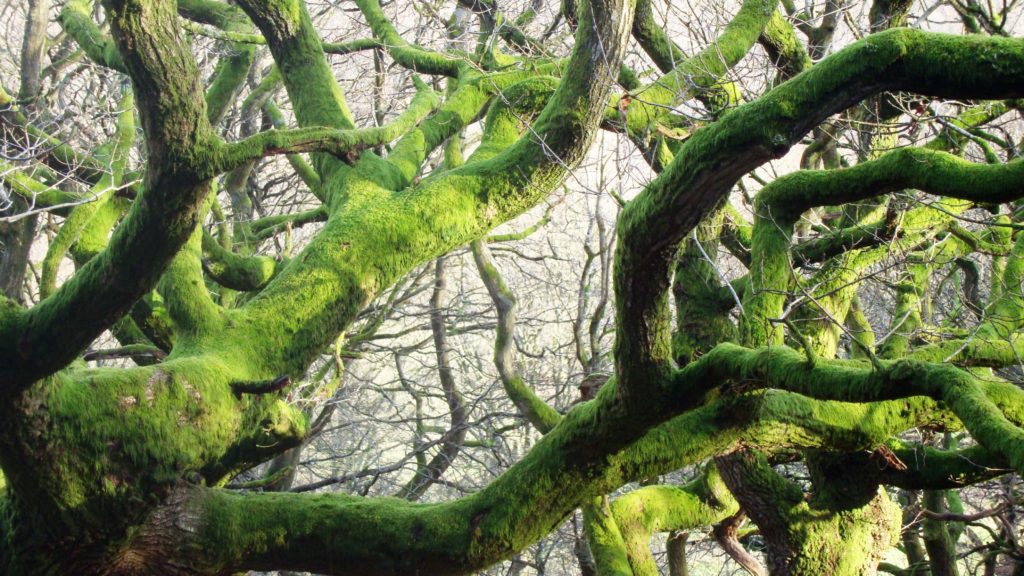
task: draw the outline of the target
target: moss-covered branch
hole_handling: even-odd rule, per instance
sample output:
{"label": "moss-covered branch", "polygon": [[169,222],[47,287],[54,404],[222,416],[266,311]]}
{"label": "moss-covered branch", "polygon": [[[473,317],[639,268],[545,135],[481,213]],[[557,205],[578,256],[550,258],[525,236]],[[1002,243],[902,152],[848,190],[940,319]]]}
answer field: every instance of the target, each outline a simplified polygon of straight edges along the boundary
{"label": "moss-covered branch", "polygon": [[[247,353],[253,369],[284,373],[300,372],[368,302],[372,297],[418,263],[483,235],[487,230],[535,205],[566,177],[569,169],[579,163],[594,137],[625,42],[632,8],[624,15],[620,4],[595,3],[592,12],[585,15],[594,25],[580,28],[570,65],[556,92],[549,98],[531,130],[495,157],[444,172],[396,195],[378,182],[382,175],[373,165],[381,161],[366,154],[352,170],[337,171],[335,183],[326,177],[324,186],[338,186],[335,213],[310,245],[242,311],[228,336],[255,344]],[[301,306],[295,306],[294,293],[308,294]]]}
{"label": "moss-covered branch", "polygon": [[202,263],[202,247],[203,229],[197,226],[190,238],[171,262],[158,283],[158,289],[163,299],[165,308],[173,326],[176,345],[187,347],[195,338],[217,333],[224,323],[224,310],[214,302],[205,282]]}
{"label": "moss-covered branch", "polygon": [[670,37],[662,25],[655,20],[653,7],[654,3],[650,0],[638,0],[633,25],[632,35],[647,54],[655,63],[663,74],[673,73],[677,66],[687,60],[685,53]]}
{"label": "moss-covered branch", "polygon": [[903,464],[902,468],[881,464],[880,452],[868,452],[852,453],[842,458],[837,466],[847,466],[851,469],[867,471],[868,476],[882,484],[910,490],[944,490],[964,487],[1006,474],[1010,471],[1005,458],[980,446],[951,450],[944,450],[896,440],[891,440],[885,444],[894,458]]}
{"label": "moss-covered branch", "polygon": [[60,14],[61,23],[63,28],[79,45],[93,62],[99,65],[123,72],[127,72],[113,39],[103,34],[93,20],[93,2],[89,0],[72,0],[66,3]]}
{"label": "moss-covered branch", "polygon": [[402,38],[384,13],[378,0],[357,0],[357,4],[378,41],[385,46],[389,54],[404,67],[421,73],[436,74],[452,77],[458,77],[467,64],[467,59],[443,53],[435,52],[428,49],[410,44]]}
{"label": "moss-covered branch", "polygon": [[[160,539],[162,550],[173,556],[175,547],[188,551],[184,557],[208,570],[290,568],[342,574],[379,573],[464,574],[496,562],[543,535],[573,509],[627,481],[647,477],[705,459],[739,445],[774,447],[830,447],[852,451],[876,446],[900,430],[944,418],[942,408],[926,398],[884,402],[873,405],[811,400],[801,395],[778,391],[719,398],[655,427],[648,414],[640,416],[641,428],[623,428],[626,416],[616,408],[615,382],[609,382],[595,401],[578,406],[521,461],[478,494],[442,504],[415,504],[393,499],[375,499],[343,495],[237,494],[188,488],[140,532],[132,546],[144,546],[147,532]],[[712,352],[681,372],[680,391],[690,401],[720,381],[709,377],[718,361]],[[710,511],[711,515],[687,517],[693,507],[666,510],[667,517],[697,524],[714,516],[712,501],[700,499],[696,509]],[[160,517],[174,518],[184,511],[198,519],[197,532],[184,532],[176,525],[159,525]],[[189,541],[219,542],[197,554]],[[290,535],[288,540],[270,537],[282,531]]]}
{"label": "moss-covered branch", "polygon": [[270,280],[278,269],[278,262],[273,258],[266,256],[241,256],[225,248],[209,233],[204,233],[202,240],[202,249],[205,256],[202,263],[204,271],[216,282],[222,286],[239,291],[254,291],[263,288]]}
{"label": "moss-covered branch", "polygon": [[[207,117],[211,125],[218,125],[227,112],[245,81],[256,56],[256,47],[248,44],[228,41],[228,53],[218,60],[213,77],[206,91]],[[179,13],[212,23],[229,33],[246,33],[252,31],[252,24],[242,11],[233,6],[210,0],[180,0],[178,6]]]}
{"label": "moss-covered branch", "polygon": [[249,226],[255,240],[264,240],[288,228],[298,228],[311,223],[327,221],[328,212],[326,208],[321,206],[313,209],[292,214],[288,214],[268,216],[255,221]]}
{"label": "moss-covered branch", "polygon": [[[266,39],[258,34],[239,32],[210,27],[206,27],[187,21],[182,24],[185,29],[194,34],[235,43],[266,45]],[[375,39],[369,38],[362,38],[346,42],[323,42],[323,49],[325,53],[336,55],[345,55],[374,49],[382,47],[381,43]]]}
{"label": "moss-covered branch", "polygon": [[346,159],[351,159],[360,151],[387,143],[404,134],[418,122],[427,116],[439,103],[437,95],[427,86],[420,84],[417,94],[404,112],[390,122],[382,126],[370,128],[341,130],[328,127],[311,127],[286,130],[277,129],[261,132],[240,142],[227,144],[218,150],[209,164],[210,176],[226,172],[257,159],[271,155],[325,152]]}
{"label": "moss-covered branch", "polygon": [[342,91],[331,71],[325,58],[322,43],[312,24],[305,2],[298,0],[286,0],[275,3],[268,3],[245,0],[238,3],[261,31],[266,39],[280,71],[294,109],[297,121],[301,127],[320,126],[348,129],[355,127]]}
{"label": "moss-covered branch", "polygon": [[778,220],[792,220],[811,207],[849,203],[904,189],[916,189],[932,194],[982,203],[1005,203],[1024,196],[1024,187],[1019,183],[1024,175],[1024,162],[1014,161],[1003,164],[978,164],[941,151],[924,148],[900,148],[850,168],[814,171],[804,170],[787,175],[776,180],[759,194],[759,202],[771,207],[771,216]]}
{"label": "moss-covered branch", "polygon": [[[779,77],[784,80],[792,77],[808,68],[812,65],[811,55],[797,37],[794,27],[780,12],[776,11],[762,32],[758,43],[764,48],[779,72]],[[817,55],[825,54],[821,50]],[[836,10],[835,15],[840,11]]]}
{"label": "moss-covered branch", "polygon": [[[0,370],[8,386],[22,386],[62,368],[79,355],[95,337],[121,317],[141,295],[153,287],[165,267],[189,237],[196,224],[200,205],[211,186],[196,176],[204,162],[210,136],[196,63],[182,41],[172,3],[124,1],[108,2],[107,7],[113,34],[133,83],[150,159],[145,181],[145,190],[114,234],[108,247],[84,266],[54,294],[27,312],[7,317],[0,329]],[[58,333],[63,346],[49,346]]]}
{"label": "moss-covered branch", "polygon": [[516,320],[516,299],[505,283],[494,263],[487,244],[477,239],[471,246],[479,274],[497,310],[498,322],[494,353],[494,362],[507,395],[523,416],[541,433],[547,433],[556,426],[561,419],[561,415],[535,393],[523,379],[516,368],[514,355],[515,351],[514,332]]}
{"label": "moss-covered branch", "polygon": [[747,350],[728,344],[722,344],[711,353],[721,354],[721,358],[712,365],[722,376],[763,382],[767,386],[783,389],[821,399],[861,402],[924,396],[944,402],[978,441],[989,450],[1004,455],[1015,469],[1024,469],[1024,393],[993,383],[978,381],[968,373],[948,365],[925,364],[912,361],[899,361],[885,364],[881,370],[851,361],[819,362],[811,367],[799,353],[786,348],[767,348],[757,351]]}
{"label": "moss-covered branch", "polygon": [[[682,486],[659,485],[645,486],[612,500],[610,510],[621,533],[633,576],[658,576],[659,570],[649,548],[653,533],[696,529],[718,523],[738,512],[738,505],[721,480],[716,467],[711,465],[692,482]],[[598,572],[603,576],[608,573],[598,563]],[[595,548],[596,543],[592,542],[590,547]]]}
{"label": "moss-covered branch", "polygon": [[773,574],[795,574],[814,573],[820,570],[843,576],[855,576],[864,573],[865,567],[873,567],[896,541],[900,532],[899,511],[884,489],[853,474],[844,474],[842,489],[824,481],[830,476],[838,480],[838,470],[825,470],[815,461],[809,463],[812,480],[821,488],[806,499],[800,486],[776,473],[763,456],[744,450],[716,459],[724,481],[746,512],[758,525],[767,543],[767,557],[769,568]]}
{"label": "moss-covered branch", "polygon": [[[1004,164],[976,164],[941,151],[924,148],[900,148],[851,168],[813,171],[804,170],[778,178],[763,189],[755,200],[754,236],[751,266],[751,299],[745,304],[746,314],[741,323],[742,340],[748,344],[781,343],[781,331],[770,327],[770,320],[781,317],[786,289],[790,283],[790,244],[795,224],[806,210],[824,205],[839,205],[909,188],[945,197],[982,202],[1007,202],[1024,194],[1018,180],[1024,173],[1024,164],[1016,162]],[[796,248],[796,256],[805,257],[841,247],[868,246],[894,240],[897,231],[904,233],[903,244],[913,241],[915,223],[926,216],[927,231],[936,232],[935,212],[925,207],[905,213],[898,227],[889,221],[860,223],[823,240]],[[870,234],[877,234],[878,240],[872,240]]]}
{"label": "moss-covered branch", "polygon": [[118,117],[117,128],[113,140],[104,146],[97,152],[96,157],[107,161],[110,167],[110,174],[102,178],[89,192],[92,197],[91,201],[80,205],[71,211],[63,225],[48,246],[46,255],[43,260],[40,284],[40,296],[44,299],[55,291],[59,264],[89,225],[113,198],[115,190],[120,186],[127,166],[128,154],[135,140],[134,103],[130,95],[121,100],[121,111]]}
{"label": "moss-covered branch", "polygon": [[[662,46],[654,37],[642,43],[645,50],[659,55],[655,60],[660,64],[671,64],[665,59],[672,58],[671,65],[655,82],[630,92],[629,99],[623,101],[625,108],[621,109],[619,101],[613,102],[606,114],[606,120],[613,125],[620,124],[625,114],[625,129],[631,134],[641,135],[650,130],[658,120],[665,116],[674,104],[696,96],[705,96],[708,90],[721,82],[721,77],[749,52],[773,14],[777,0],[745,0],[740,9],[715,41],[690,58],[674,61],[674,53],[670,48]],[[640,15],[645,17],[645,23],[641,23],[641,38],[649,36],[642,31],[652,25],[648,17],[650,9],[638,11]]]}
{"label": "moss-covered branch", "polygon": [[781,156],[799,138],[826,117],[880,90],[902,89],[949,97],[1003,98],[1023,89],[1016,74],[1024,70],[1024,44],[1015,40],[956,37],[899,29],[875,34],[834,55],[749,104],[739,107],[707,129],[699,130],[681,145],[671,165],[624,209],[619,225],[620,242],[616,257],[616,289],[619,296],[618,316],[617,363],[623,390],[633,390],[634,376],[639,398],[649,397],[648,390],[670,358],[669,334],[664,309],[667,273],[673,249],[713,208],[743,174],[774,157]]}
{"label": "moss-covered branch", "polygon": [[23,199],[30,210],[52,209],[58,211],[76,206],[91,199],[89,195],[62,190],[57,182],[48,185],[43,179],[49,180],[48,176],[36,177],[17,168],[4,160],[0,160],[0,180],[6,188]]}

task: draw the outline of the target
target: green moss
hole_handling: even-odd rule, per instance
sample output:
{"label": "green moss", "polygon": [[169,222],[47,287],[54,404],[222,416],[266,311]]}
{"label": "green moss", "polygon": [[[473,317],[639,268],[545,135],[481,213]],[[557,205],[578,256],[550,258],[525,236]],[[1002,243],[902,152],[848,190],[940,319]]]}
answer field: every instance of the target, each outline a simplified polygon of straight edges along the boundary
{"label": "green moss", "polygon": [[779,70],[780,79],[787,79],[807,69],[812,65],[811,58],[806,49],[798,38],[793,26],[777,9],[762,31],[758,42],[766,49],[769,56]]}
{"label": "green moss", "polygon": [[386,46],[389,53],[395,60],[411,70],[432,74],[438,74],[454,77],[458,77],[467,63],[463,59],[442,53],[434,52],[418,46],[411,45],[400,36],[382,10],[380,4],[377,0],[357,0],[357,4],[374,34],[382,44]]}
{"label": "green moss", "polygon": [[[417,126],[403,118],[402,137],[388,160],[368,153],[347,163],[319,153],[309,176],[328,206],[304,214],[265,220],[252,228],[268,235],[284,222],[327,219],[322,231],[274,276],[256,259],[256,295],[237,311],[221,312],[209,297],[200,270],[201,199],[213,189],[206,179],[226,148],[214,140],[207,118],[216,117],[241,68],[222,69],[223,87],[201,100],[192,56],[176,50],[173,2],[109,1],[113,35],[124,47],[150,33],[163,53],[124,50],[125,65],[137,87],[151,164],[146,187],[106,248],[38,308],[0,315],[0,339],[28,350],[0,349],[15,411],[32,418],[0,418],[7,439],[0,453],[13,488],[41,501],[42,515],[81,531],[111,518],[131,518],[92,536],[99,541],[115,533],[129,545],[144,532],[123,529],[135,520],[147,527],[169,509],[192,522],[178,533],[189,558],[212,571],[287,568],[358,573],[472,571],[507,556],[541,537],[575,508],[621,485],[738,447],[867,450],[916,425],[966,426],[990,452],[1021,470],[1024,408],[1019,388],[983,383],[953,368],[914,363],[810,362],[792,349],[706,345],[728,330],[724,310],[714,309],[715,334],[687,344],[687,367],[676,369],[668,342],[667,273],[681,239],[716,206],[742,173],[783,152],[817,121],[875,90],[908,88],[946,94],[999,95],[1021,75],[1020,42],[967,40],[903,31],[868,38],[768,94],[761,102],[739,108],[662,155],[665,171],[623,214],[618,265],[619,313],[618,378],[563,419],[542,407],[521,380],[509,379],[510,395],[550,431],[525,459],[477,495],[435,506],[346,496],[242,495],[181,485],[182,478],[213,484],[300,441],[308,424],[274,395],[235,397],[231,384],[300,374],[370,300],[416,265],[476,238],[542,200],[584,155],[608,103],[608,84],[616,74],[630,19],[609,17],[631,7],[599,2],[581,5],[578,45],[557,88],[548,76],[560,63],[509,73],[481,73],[404,43],[371,0],[360,4],[376,35],[411,66],[442,66],[460,80],[447,103]],[[242,2],[275,54],[301,128],[271,133],[233,149],[247,161],[300,138],[328,138],[352,128],[350,116],[301,1]],[[878,492],[863,493],[857,510],[844,510],[837,494],[823,490],[807,503],[798,490],[782,491],[806,557],[843,574],[865,562],[890,516]],[[161,272],[164,309],[178,332],[173,352],[163,365],[129,370],[58,370],[153,286]],[[644,531],[701,522],[732,508],[706,486],[641,490],[603,510],[609,542],[617,529],[635,571],[646,571]],[[937,153],[912,150],[821,177],[823,184],[840,183],[824,201],[833,203],[889,185],[893,174],[976,198],[964,175],[973,169]],[[797,206],[822,200],[806,175],[792,204],[766,196],[749,242],[752,268],[749,303],[787,282],[789,238]],[[483,146],[463,165],[450,153],[444,170],[416,182],[425,157],[485,112]],[[744,42],[719,41],[711,68],[740,59],[772,11],[752,14],[749,1],[733,24]],[[700,302],[720,302],[722,291],[693,244],[683,250],[694,262],[681,266],[679,282],[704,281]],[[1018,164],[979,173],[998,199],[1008,197]],[[744,331],[743,342],[760,345],[782,340],[759,326]],[[777,317],[782,299],[751,307],[761,320]],[[853,297],[846,293],[821,307],[839,316]],[[836,534],[856,547],[848,559],[836,558]],[[1011,258],[1001,275],[1019,286],[1019,262]],[[67,327],[66,350],[48,350],[57,330]],[[863,266],[878,254],[865,250],[844,261]],[[97,286],[114,285],[111,303],[99,302]],[[215,241],[209,249],[225,263],[233,256]],[[174,73],[164,78],[155,72],[165,57]],[[846,281],[831,268],[815,280]],[[768,234],[767,218],[791,222]],[[823,329],[814,343],[835,350]],[[915,309],[913,286],[900,305]],[[1019,307],[1015,291],[1005,292],[1006,305]],[[928,166],[907,172],[905,165],[924,160]],[[934,228],[935,220],[921,216],[920,225]],[[982,246],[961,232],[959,242]],[[526,137],[522,116],[534,120]],[[198,2],[180,4],[198,13]],[[948,56],[958,69],[943,69]]]}
{"label": "green moss", "polygon": [[201,243],[203,232],[198,226],[192,236],[182,249],[174,258],[158,284],[158,288],[164,300],[165,306],[174,327],[176,345],[182,345],[186,339],[217,333],[222,329],[224,320],[223,310],[215,304],[204,282],[201,261]]}
{"label": "green moss", "polygon": [[[650,549],[650,540],[654,533],[676,530],[691,530],[718,523],[736,513],[740,507],[722,482],[715,467],[711,466],[696,479],[683,486],[655,485],[642,487],[617,498],[612,502],[609,510],[616,526],[621,533],[622,545],[632,571],[624,574],[643,575],[658,575],[658,568]],[[590,536],[591,524],[585,524],[588,531],[588,540],[596,559],[609,556],[616,557],[610,552],[598,552],[617,543],[596,538]],[[604,574],[598,561],[599,573]]]}
{"label": "green moss", "polygon": [[96,64],[124,72],[126,71],[124,63],[112,39],[104,35],[92,20],[93,4],[92,0],[73,0],[65,4],[60,14],[60,18],[63,29],[69,34]]}
{"label": "green moss", "polygon": [[607,497],[598,497],[594,501],[583,507],[583,519],[588,545],[594,560],[598,575],[633,576],[634,572],[630,562],[625,542],[615,518],[610,509]]}
{"label": "green moss", "polygon": [[[248,1],[239,2],[239,6],[246,12],[266,38],[286,88],[298,122],[301,127],[324,126],[339,129],[354,129],[354,123],[343,93],[327,63],[319,36],[314,29],[304,2],[297,0],[282,0],[277,2],[267,3]],[[314,162],[322,178],[328,172],[339,169],[343,164],[332,157],[316,154]]]}
{"label": "green moss", "polygon": [[89,191],[90,200],[74,208],[49,244],[41,267],[40,296],[46,298],[55,291],[58,268],[62,260],[75,245],[81,244],[81,251],[95,253],[106,245],[106,237],[123,208],[123,203],[115,199],[116,190],[121,186],[128,163],[128,154],[135,140],[134,99],[129,95],[121,100],[116,131],[112,140],[96,151],[95,156],[99,161],[109,163],[111,169],[109,174],[103,176]]}
{"label": "green moss", "polygon": [[202,246],[203,252],[208,259],[203,261],[203,269],[214,281],[225,287],[241,291],[252,291],[261,289],[269,282],[278,269],[278,262],[273,258],[266,256],[241,256],[226,249],[222,246],[209,234],[204,233],[202,239]]}
{"label": "green moss", "polygon": [[[625,111],[625,128],[632,134],[641,134],[650,129],[673,106],[691,97],[703,95],[720,82],[720,78],[745,55],[755,43],[774,12],[776,0],[746,0],[737,13],[714,42],[697,54],[689,58],[676,58],[678,51],[666,38],[652,31],[654,27],[649,6],[641,3],[638,9],[637,27],[634,31],[644,48],[661,67],[664,74],[658,80],[630,93],[632,98]],[[615,102],[607,111],[607,120],[613,124],[621,121],[621,112]]]}
{"label": "green moss", "polygon": [[340,157],[357,153],[365,149],[390,142],[408,131],[417,122],[425,117],[438,103],[438,99],[432,90],[421,84],[418,93],[405,111],[394,120],[383,126],[373,128],[341,130],[327,127],[315,127],[290,130],[270,130],[261,132],[243,141],[218,147],[208,162],[210,176],[229,171],[262,157],[274,154],[296,154],[302,152],[325,152]]}
{"label": "green moss", "polygon": [[672,289],[676,304],[676,327],[672,337],[673,356],[678,364],[684,365],[695,359],[720,342],[734,340],[735,328],[729,314],[736,302],[730,287],[724,287],[717,268],[718,241],[724,224],[725,209],[712,214],[682,246],[675,264]]}

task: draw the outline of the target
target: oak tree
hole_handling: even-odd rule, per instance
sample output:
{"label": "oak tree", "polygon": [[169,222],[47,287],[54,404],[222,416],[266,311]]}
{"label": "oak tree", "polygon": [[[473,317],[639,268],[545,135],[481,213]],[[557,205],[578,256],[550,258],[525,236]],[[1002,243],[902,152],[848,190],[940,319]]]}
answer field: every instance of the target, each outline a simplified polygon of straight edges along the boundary
{"label": "oak tree", "polygon": [[[651,534],[674,531],[668,555],[672,573],[685,571],[685,531],[710,526],[725,551],[752,574],[872,574],[898,544],[909,566],[880,565],[892,573],[957,574],[959,523],[999,516],[994,536],[971,551],[994,571],[1000,563],[1024,571],[1024,549],[1009,514],[1019,501],[973,516],[958,508],[955,489],[1024,472],[1024,394],[1016,379],[1024,344],[1024,248],[1018,98],[1024,97],[1024,41],[1012,35],[1019,9],[959,0],[915,6],[906,0],[807,3],[748,0],[729,7],[728,23],[696,47],[683,43],[652,0],[566,0],[541,24],[542,2],[513,14],[492,0],[417,5],[438,33],[397,30],[410,16],[374,0],[320,3],[300,0],[30,0],[15,20],[24,29],[17,74],[0,93],[0,180],[6,206],[0,226],[0,469],[0,564],[10,574],[227,574],[250,570],[295,570],[329,574],[444,574],[476,572],[519,553],[581,509],[587,544],[581,568],[600,574],[656,574]],[[435,283],[428,318],[448,424],[440,442],[417,453],[415,474],[391,497],[288,489],[298,450],[336,414],[310,412],[295,383],[315,380],[317,398],[334,396],[346,362],[344,340],[377,330],[413,272]],[[651,170],[649,182],[609,199],[619,205],[614,230],[601,228],[596,258],[612,290],[606,301],[581,305],[574,332],[582,398],[544,398],[523,374],[516,338],[516,299],[491,251],[491,230],[548,201],[575,175],[602,131],[627,143]],[[443,310],[444,256],[467,246],[495,311],[494,365],[502,396],[541,438],[517,461],[477,491],[459,498],[418,502],[466,448],[471,409],[454,385]],[[340,76],[371,84],[372,114],[354,113]],[[327,23],[341,12],[359,20],[367,34],[335,43]],[[765,565],[739,541],[743,514],[751,519],[765,545]],[[390,115],[383,95],[389,67],[391,82],[412,94]],[[926,520],[903,531],[895,491]],[[107,116],[62,113],[70,92]],[[687,466],[699,466],[687,484],[652,481]],[[613,318],[614,347],[602,351],[600,321]],[[267,190],[289,190],[268,212],[258,178]],[[932,14],[947,14],[956,25],[929,31]],[[418,397],[398,358],[394,369],[410,397]],[[771,66],[753,79],[741,77],[751,62]],[[788,173],[765,178],[768,164]]]}

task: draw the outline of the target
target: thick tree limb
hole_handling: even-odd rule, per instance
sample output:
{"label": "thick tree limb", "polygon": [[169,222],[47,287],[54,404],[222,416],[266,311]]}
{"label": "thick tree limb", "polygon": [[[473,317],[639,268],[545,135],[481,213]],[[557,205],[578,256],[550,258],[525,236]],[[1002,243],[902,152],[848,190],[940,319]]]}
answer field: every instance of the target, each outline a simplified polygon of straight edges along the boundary
{"label": "thick tree limb", "polygon": [[[616,257],[617,323],[619,327],[616,356],[623,391],[628,397],[635,388],[638,407],[654,393],[651,388],[670,362],[669,327],[663,320],[669,262],[675,246],[717,204],[743,174],[774,157],[780,157],[800,137],[831,114],[844,109],[868,95],[883,90],[908,90],[945,97],[1004,98],[1024,89],[1020,80],[1024,71],[1024,43],[1017,40],[954,37],[900,29],[875,34],[830,57],[752,103],[740,107],[714,124],[714,130],[700,130],[683,143],[670,166],[624,209],[619,224],[620,241]],[[975,61],[976,66],[943,67],[947,62]]]}
{"label": "thick tree limb", "polygon": [[[252,350],[252,366],[261,370],[275,365],[270,373],[293,373],[303,370],[313,358],[377,291],[394,282],[400,275],[427,256],[434,256],[484,234],[488,229],[538,203],[580,161],[594,138],[628,31],[630,13],[620,14],[621,5],[594,5],[593,26],[581,27],[568,71],[529,132],[504,151],[485,162],[471,162],[395,195],[369,175],[380,177],[379,160],[367,154],[351,171],[343,170],[335,173],[347,187],[333,217],[305,250],[246,307],[226,337],[246,339],[257,344]],[[321,287],[297,308],[293,296],[299,289],[307,292],[311,285]],[[256,334],[273,331],[277,344],[264,348],[259,342],[271,342]]]}
{"label": "thick tree limb", "polygon": [[[177,25],[177,16],[169,2],[110,1],[107,6],[115,38],[133,82],[151,161],[145,179],[146,191],[135,204],[106,249],[85,266],[49,298],[26,312],[7,317],[1,327],[0,372],[8,387],[24,386],[67,365],[99,334],[127,312],[131,305],[155,284],[160,274],[191,234],[196,224],[200,205],[211,186],[197,176],[206,158],[210,134],[195,60],[184,48]],[[63,346],[49,346],[58,332]]]}

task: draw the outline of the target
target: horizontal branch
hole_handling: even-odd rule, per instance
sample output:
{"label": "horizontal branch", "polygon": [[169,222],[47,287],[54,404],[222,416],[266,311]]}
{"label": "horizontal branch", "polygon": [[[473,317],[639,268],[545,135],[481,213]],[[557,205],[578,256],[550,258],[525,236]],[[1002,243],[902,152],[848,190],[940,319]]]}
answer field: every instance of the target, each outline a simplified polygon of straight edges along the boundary
{"label": "horizontal branch", "polygon": [[92,195],[69,192],[61,189],[54,184],[46,184],[0,159],[0,181],[10,190],[25,200],[30,210],[72,206],[95,199]]}
{"label": "horizontal branch", "polygon": [[247,394],[261,395],[274,393],[291,386],[292,382],[290,378],[286,376],[281,376],[272,380],[249,382],[233,382],[229,385],[236,395]]}
{"label": "horizontal branch", "polygon": [[989,450],[1005,456],[1013,468],[1024,472],[1024,392],[1012,385],[1003,386],[995,382],[980,382],[968,373],[950,365],[930,364],[907,360],[880,363],[881,370],[857,361],[819,361],[812,365],[800,354],[788,348],[771,347],[754,350],[723,343],[708,353],[722,356],[710,365],[720,379],[729,378],[738,379],[738,383],[751,382],[763,386],[791,391],[818,399],[865,403],[922,396],[945,403],[977,441]]}
{"label": "horizontal branch", "polygon": [[914,189],[941,196],[984,203],[1005,203],[1024,197],[1024,161],[1017,160],[1001,164],[978,164],[942,151],[908,147],[891,151],[874,160],[865,161],[853,167],[828,170],[803,170],[780,177],[768,185],[758,194],[757,201],[765,204],[774,218],[793,219],[812,207],[850,203],[905,189]]}
{"label": "horizontal branch", "polygon": [[326,152],[342,158],[352,159],[354,153],[390,142],[401,135],[427,116],[440,103],[437,94],[424,84],[418,82],[418,90],[406,110],[392,121],[382,126],[362,129],[338,129],[326,127],[311,127],[286,130],[275,129],[262,132],[242,141],[225,145],[216,151],[210,161],[208,177],[227,172],[260,158],[273,155],[319,152]]}
{"label": "horizontal branch", "polygon": [[83,360],[88,361],[95,361],[125,358],[142,359],[162,360],[167,357],[167,353],[157,347],[140,344],[111,349],[94,350],[87,352],[83,355]]}
{"label": "horizontal branch", "polygon": [[980,335],[921,346],[909,352],[908,358],[924,362],[943,363],[951,363],[959,366],[975,367],[1005,368],[1019,365],[1024,357],[1024,334],[1015,333],[1006,338],[991,338]]}
{"label": "horizontal branch", "polygon": [[[267,41],[262,35],[251,33],[238,32],[200,25],[186,20],[182,22],[182,27],[194,34],[231,42],[261,45],[266,45]],[[323,42],[322,46],[325,53],[336,55],[345,55],[383,47],[381,43],[375,39],[369,38],[361,38],[346,42]]]}
{"label": "horizontal branch", "polygon": [[991,509],[971,514],[960,514],[948,512],[944,513],[936,512],[926,509],[921,511],[922,515],[930,519],[943,521],[956,522],[975,522],[982,519],[998,515],[1008,510],[1011,505],[1007,503],[1003,503]]}
{"label": "horizontal branch", "polygon": [[[180,505],[196,515],[195,531],[185,532],[178,525],[146,527],[197,559],[215,569],[304,570],[335,574],[467,574],[505,558],[536,540],[578,506],[629,481],[658,474],[729,450],[740,444],[771,448],[834,448],[854,451],[872,447],[908,428],[941,419],[944,409],[925,398],[864,404],[822,401],[783,391],[743,393],[736,397],[720,397],[700,407],[704,394],[722,383],[714,369],[723,362],[720,353],[711,353],[682,370],[677,385],[691,407],[677,417],[659,424],[647,414],[634,418],[617,409],[613,382],[609,382],[595,401],[578,405],[521,460],[482,491],[456,501],[428,504],[336,494],[240,494],[195,488],[185,489]],[[718,515],[713,500],[698,497],[697,508],[709,514],[691,523],[714,521]],[[637,518],[652,529],[687,520],[671,516]],[[628,420],[641,420],[641,433],[623,425]],[[200,557],[189,542],[207,542]],[[281,531],[289,533],[289,539],[267,538]],[[619,506],[628,507],[633,500],[627,499]]]}
{"label": "horizontal branch", "polygon": [[313,223],[327,221],[328,213],[326,207],[321,206],[313,209],[297,213],[266,216],[251,223],[250,228],[255,240],[264,240],[289,228],[295,229]]}

